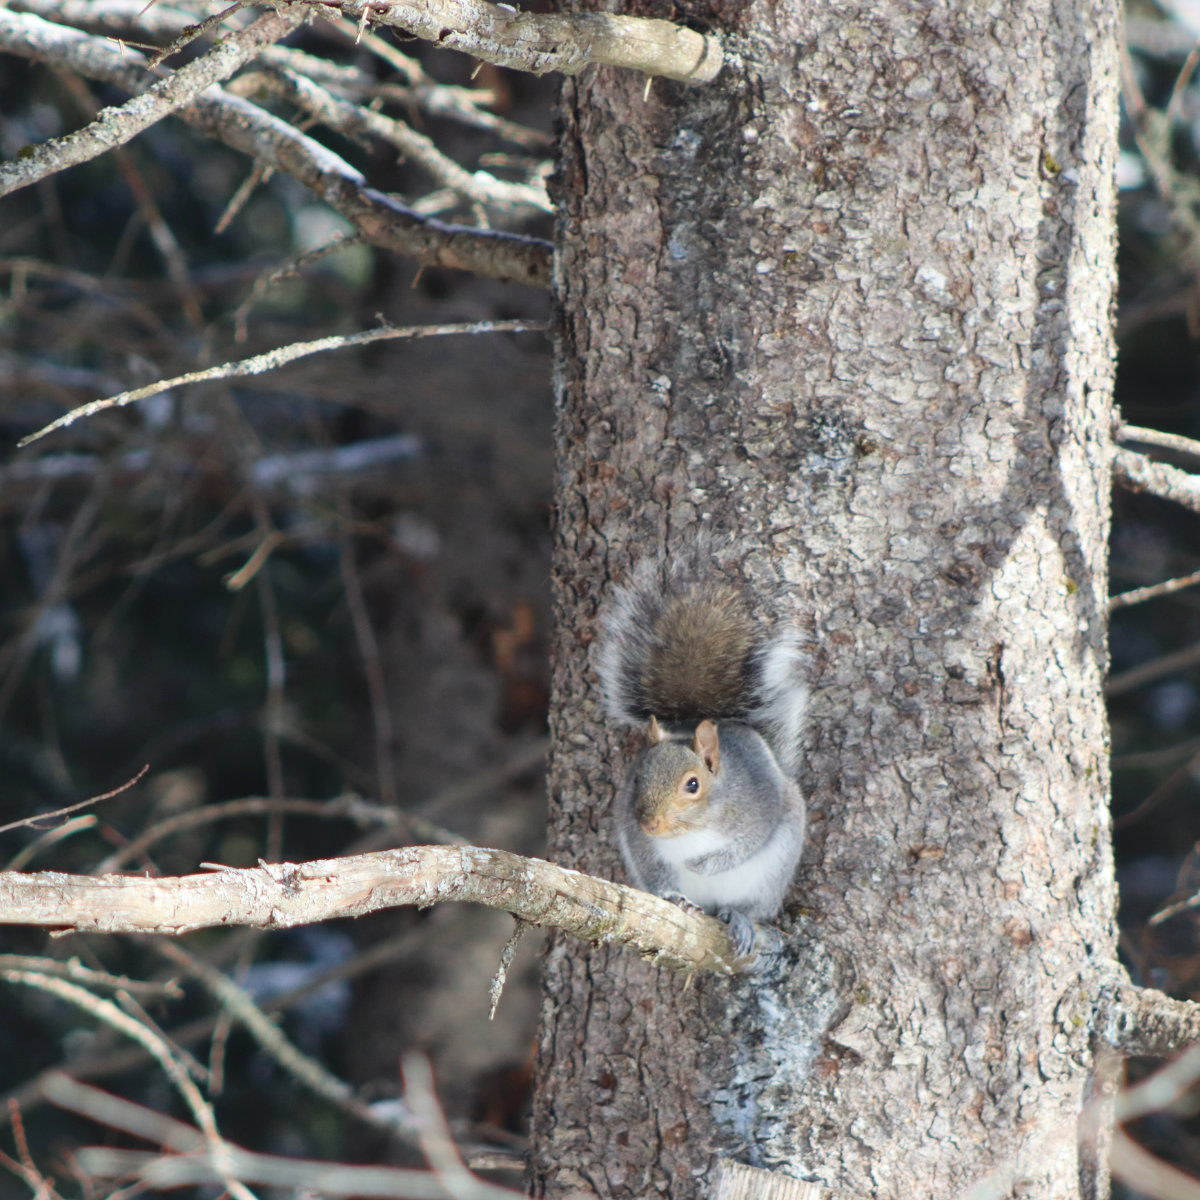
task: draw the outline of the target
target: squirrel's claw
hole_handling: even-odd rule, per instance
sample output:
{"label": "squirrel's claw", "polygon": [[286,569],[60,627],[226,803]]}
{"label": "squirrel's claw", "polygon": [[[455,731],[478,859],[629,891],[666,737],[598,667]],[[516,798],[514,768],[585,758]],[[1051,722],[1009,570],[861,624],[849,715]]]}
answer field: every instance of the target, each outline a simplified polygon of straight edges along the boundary
{"label": "squirrel's claw", "polygon": [[697,915],[703,915],[706,910],[693,902],[681,892],[675,891],[668,891],[661,894],[661,898],[676,905],[686,912]]}

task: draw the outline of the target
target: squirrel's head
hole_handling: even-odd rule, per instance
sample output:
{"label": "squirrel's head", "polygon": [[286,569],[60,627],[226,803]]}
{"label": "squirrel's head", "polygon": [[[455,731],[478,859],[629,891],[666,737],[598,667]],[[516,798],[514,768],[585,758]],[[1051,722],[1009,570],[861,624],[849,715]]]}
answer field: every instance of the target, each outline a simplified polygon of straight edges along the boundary
{"label": "squirrel's head", "polygon": [[706,821],[710,789],[720,764],[719,736],[716,724],[710,720],[700,721],[690,743],[672,738],[663,731],[655,718],[651,717],[648,732],[649,745],[639,762],[640,785],[636,790],[636,815],[643,832],[654,837],[677,837],[703,827]]}

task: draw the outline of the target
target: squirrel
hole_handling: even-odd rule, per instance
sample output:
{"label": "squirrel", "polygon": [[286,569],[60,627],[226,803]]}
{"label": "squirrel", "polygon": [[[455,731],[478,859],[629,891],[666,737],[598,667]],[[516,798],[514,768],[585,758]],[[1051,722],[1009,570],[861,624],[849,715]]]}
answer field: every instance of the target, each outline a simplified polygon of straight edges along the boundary
{"label": "squirrel", "polygon": [[738,957],[749,955],[755,938],[752,922],[778,915],[805,843],[806,808],[796,778],[807,693],[799,677],[800,633],[791,627],[765,632],[742,591],[726,581],[700,577],[700,554],[675,566],[641,563],[630,585],[618,589],[602,627],[599,673],[609,718],[620,724],[646,728],[647,745],[634,761],[614,803],[618,842],[628,875],[635,887],[713,914],[726,923]]}

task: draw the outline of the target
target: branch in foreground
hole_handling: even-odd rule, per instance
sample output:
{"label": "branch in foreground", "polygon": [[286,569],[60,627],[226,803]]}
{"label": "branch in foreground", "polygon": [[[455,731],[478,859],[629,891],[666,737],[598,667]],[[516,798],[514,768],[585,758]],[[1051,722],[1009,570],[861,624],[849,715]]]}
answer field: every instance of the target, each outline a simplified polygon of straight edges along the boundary
{"label": "branch in foreground", "polygon": [[[233,96],[214,86],[174,113],[203,132],[269,166],[293,175],[353,224],[371,244],[409,256],[422,263],[464,270],[478,275],[545,288],[550,284],[551,245],[542,239],[443,223],[423,216],[389,196],[366,187],[364,177],[335,153],[252,103]],[[15,13],[0,6],[0,50],[67,69],[136,93],[145,81],[146,58],[128,46],[117,47],[105,38],[86,35],[35,16]]]}
{"label": "branch in foreground", "polygon": [[[728,975],[754,966],[754,960],[736,959],[725,925],[713,918],[689,913],[658,897],[545,862],[503,851],[476,847],[424,846],[295,864],[270,862],[251,869],[221,868],[209,874],[156,878],[112,875],[95,877],[52,872],[0,872],[0,924],[40,926],[69,931],[183,933],[202,928],[237,925],[274,929],[362,915],[384,908],[410,906],[425,908],[439,902],[468,901],[504,910],[531,924],[553,926],[592,942],[627,945],[657,964],[681,971],[708,970]],[[756,950],[774,945],[771,931],[761,931]]]}
{"label": "branch in foreground", "polygon": [[1170,465],[1152,461],[1140,453],[1119,447],[1113,454],[1113,481],[1130,491],[1149,493],[1196,511],[1200,511],[1200,478]]}
{"label": "branch in foreground", "polygon": [[335,10],[364,24],[392,25],[440,46],[457,50],[494,64],[538,74],[556,71],[573,76],[591,63],[625,67],[691,84],[712,83],[725,63],[720,40],[664,20],[599,13],[547,14],[524,12],[485,0],[302,0],[319,11]]}

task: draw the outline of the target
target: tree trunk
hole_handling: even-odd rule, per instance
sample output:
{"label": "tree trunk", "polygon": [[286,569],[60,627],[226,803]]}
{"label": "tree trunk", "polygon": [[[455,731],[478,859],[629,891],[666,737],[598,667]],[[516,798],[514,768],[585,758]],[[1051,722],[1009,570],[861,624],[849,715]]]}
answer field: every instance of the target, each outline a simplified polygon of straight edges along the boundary
{"label": "tree trunk", "polygon": [[600,69],[565,85],[558,289],[562,310],[556,583],[558,616],[552,854],[559,862],[623,880],[608,810],[631,747],[603,725],[588,654],[602,597],[639,556],[668,553],[703,522],[729,534],[750,580],[786,583],[811,638],[814,696],[804,777],[812,828],[790,907],[801,907],[782,966],[759,977],[682,979],[618,952],[554,940],[548,956],[535,1129],[535,1191],[556,1197],[586,1191],[606,1197],[705,1194],[715,1156],[775,1168],[859,1197],[950,1197],[996,1173],[999,1195],[1064,1198],[1107,1194],[1105,1175],[1079,1137],[1079,1117],[1095,1084],[1088,988],[1115,951],[1104,706],[1116,110],[1116,10],[1112,2],[914,5],[887,0],[822,4],[754,1],[714,16],[742,57],[710,88],[691,89]]}

